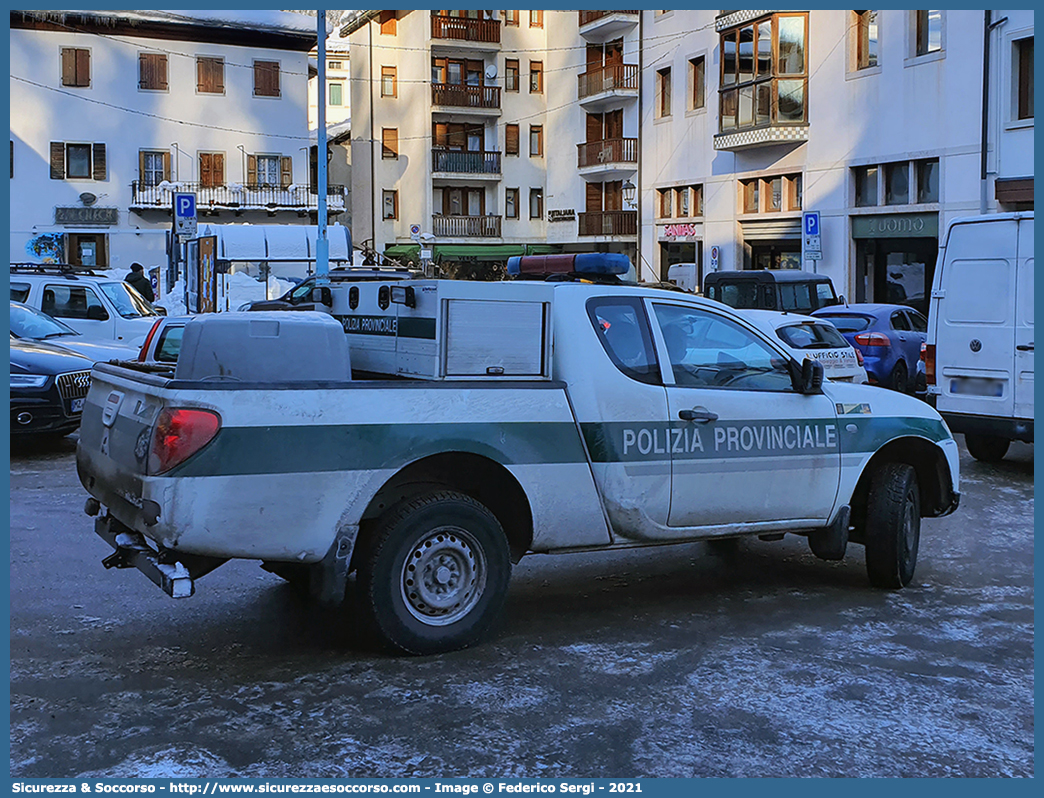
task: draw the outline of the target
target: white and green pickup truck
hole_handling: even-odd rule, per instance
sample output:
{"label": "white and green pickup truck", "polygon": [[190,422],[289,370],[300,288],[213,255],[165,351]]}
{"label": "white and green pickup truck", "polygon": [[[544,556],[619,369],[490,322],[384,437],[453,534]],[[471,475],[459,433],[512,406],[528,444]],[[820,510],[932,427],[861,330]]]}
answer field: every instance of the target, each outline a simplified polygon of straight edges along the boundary
{"label": "white and green pickup truck", "polygon": [[817,557],[841,560],[850,541],[865,546],[869,580],[879,588],[902,588],[913,578],[922,517],[941,517],[956,509],[959,498],[957,446],[937,412],[911,397],[873,387],[825,382],[818,362],[796,363],[781,345],[719,303],[680,293],[605,283],[610,279],[575,273],[572,280],[482,283],[424,280],[363,284],[321,298],[329,313],[231,313],[189,321],[174,374],[105,364],[96,365],[82,423],[76,463],[96,532],[115,548],[105,566],[137,567],[174,598],[192,595],[196,580],[229,559],[254,559],[323,602],[340,602],[354,570],[359,609],[384,641],[404,653],[432,653],[470,645],[486,634],[502,609],[513,562],[530,553],[578,552],[752,536],[804,535]]}

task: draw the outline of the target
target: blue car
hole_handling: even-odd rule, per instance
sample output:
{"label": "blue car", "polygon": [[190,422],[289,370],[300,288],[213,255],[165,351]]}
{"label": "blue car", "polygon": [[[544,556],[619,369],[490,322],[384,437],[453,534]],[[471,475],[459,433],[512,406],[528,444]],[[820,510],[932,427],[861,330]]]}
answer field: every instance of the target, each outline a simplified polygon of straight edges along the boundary
{"label": "blue car", "polygon": [[862,355],[869,382],[905,393],[914,393],[922,347],[927,337],[927,319],[917,311],[904,305],[864,303],[829,307],[815,311],[811,315],[829,320]]}

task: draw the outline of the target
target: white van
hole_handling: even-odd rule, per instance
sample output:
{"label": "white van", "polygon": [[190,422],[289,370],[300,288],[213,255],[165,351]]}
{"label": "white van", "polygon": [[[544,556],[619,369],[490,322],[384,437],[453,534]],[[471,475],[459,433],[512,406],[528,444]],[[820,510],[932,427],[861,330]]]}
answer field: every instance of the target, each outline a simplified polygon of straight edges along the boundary
{"label": "white van", "polygon": [[929,398],[954,432],[963,432],[970,454],[982,461],[1002,460],[1012,440],[1033,442],[1034,382],[1034,253],[1033,212],[1023,212],[958,219],[951,222],[942,240],[930,299],[928,336],[925,355]]}

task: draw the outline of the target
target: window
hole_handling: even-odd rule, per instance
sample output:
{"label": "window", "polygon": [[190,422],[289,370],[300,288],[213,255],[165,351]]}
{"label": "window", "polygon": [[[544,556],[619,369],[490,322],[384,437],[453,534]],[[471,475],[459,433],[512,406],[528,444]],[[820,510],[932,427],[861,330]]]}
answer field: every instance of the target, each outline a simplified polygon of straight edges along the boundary
{"label": "window", "polygon": [[472,216],[479,217],[485,215],[485,189],[468,187],[448,187],[434,190],[434,208],[437,213],[448,216]]}
{"label": "window", "polygon": [[217,57],[197,57],[197,93],[215,93],[220,94],[224,93],[224,59]]}
{"label": "window", "polygon": [[643,383],[657,385],[661,383],[659,367],[646,315],[640,299],[627,297],[599,297],[588,300],[587,307],[588,316],[608,357],[620,372],[630,378]]}
{"label": "window", "polygon": [[542,126],[534,125],[530,125],[530,148],[529,153],[531,157],[542,157],[544,153],[543,146],[543,130]]}
{"label": "window", "polygon": [[98,181],[107,180],[106,151],[105,144],[50,142],[50,179],[92,179]]}
{"label": "window", "polygon": [[292,182],[292,158],[276,155],[258,154],[247,156],[247,182],[250,187],[288,187]]}
{"label": "window", "polygon": [[399,154],[398,143],[398,133],[397,128],[382,128],[382,159],[397,159]]}
{"label": "window", "polygon": [[938,10],[914,10],[915,20],[915,53],[919,56],[942,50],[942,12]]}
{"label": "window", "polygon": [[1033,102],[1034,81],[1033,77],[1034,63],[1034,37],[1030,37],[1014,41],[1015,52],[1014,56],[1016,79],[1017,113],[1016,118],[1020,120],[1025,119],[1033,119],[1034,115]]}
{"label": "window", "polygon": [[397,74],[396,67],[392,66],[381,66],[381,97],[397,97]]}
{"label": "window", "polygon": [[[87,319],[101,321],[108,320],[109,314],[93,290],[85,286],[72,286],[57,284],[47,284],[44,289],[42,310],[49,315],[58,318]],[[98,253],[96,245],[85,247],[76,247],[78,254],[86,255],[86,263],[82,262],[77,265],[98,265]],[[92,239],[89,244],[97,244]]]}
{"label": "window", "polygon": [[874,10],[853,11],[855,18],[854,22],[855,44],[854,63],[857,70],[870,68],[878,66],[878,11]]}
{"label": "window", "polygon": [[939,203],[939,159],[929,159],[927,160],[914,161],[917,185],[917,203]]}
{"label": "window", "polygon": [[675,189],[676,209],[676,215],[681,218],[686,218],[692,216],[691,195],[691,189],[687,187]]}
{"label": "window", "polygon": [[81,88],[90,86],[90,51],[83,48],[61,48],[61,85],[67,87],[74,87]]}
{"label": "window", "polygon": [[343,106],[343,83],[330,83],[328,87],[328,104],[331,106]]}
{"label": "window", "polygon": [[519,92],[519,87],[519,60],[507,59],[505,62],[505,91]]}
{"label": "window", "polygon": [[168,66],[166,54],[146,53],[139,53],[139,90],[157,90],[164,91],[168,89]]}
{"label": "window", "polygon": [[803,177],[799,174],[784,179],[786,185],[787,197],[787,210],[801,210],[803,207]]}
{"label": "window", "polygon": [[509,26],[519,26],[519,10],[505,10],[504,13],[505,24]]}
{"label": "window", "polygon": [[530,219],[541,219],[543,216],[543,188],[531,188],[530,193]]}
{"label": "window", "polygon": [[759,196],[760,183],[759,179],[741,182],[743,210],[744,213],[755,213],[759,211]]}
{"label": "window", "polygon": [[10,297],[11,301],[22,302],[24,303],[27,299],[31,289],[30,284],[20,283],[10,283]]}
{"label": "window", "polygon": [[327,60],[327,70],[342,70],[342,61],[337,61]]}
{"label": "window", "polygon": [[544,24],[544,12],[541,10],[530,10],[529,15],[529,24],[530,28],[543,28]]}
{"label": "window", "polygon": [[673,189],[658,189],[658,205],[657,210],[659,218],[671,218],[673,206]]}
{"label": "window", "polygon": [[146,150],[139,153],[139,169],[141,185],[145,187],[155,187],[165,180],[170,181],[170,172],[171,160],[169,151],[156,151]]}
{"label": "window", "polygon": [[885,182],[885,205],[907,204],[910,200],[909,169],[908,161],[899,163],[889,164],[884,166]]}
{"label": "window", "polygon": [[511,219],[515,219],[519,218],[519,210],[518,206],[519,200],[519,188],[507,188],[505,191],[505,217]]}
{"label": "window", "polygon": [[539,94],[543,93],[544,88],[543,73],[543,67],[542,62],[536,61],[529,61],[530,74],[529,89],[530,93],[535,93]]}
{"label": "window", "polygon": [[705,108],[705,58],[701,56],[689,60],[689,77],[691,89],[690,94],[690,110]]}
{"label": "window", "polygon": [[866,166],[853,169],[855,186],[855,206],[860,207],[869,207],[878,205],[878,196],[879,168],[875,166]]}
{"label": "window", "polygon": [[505,153],[508,155],[519,155],[520,151],[520,133],[518,124],[507,124],[505,127]]}
{"label": "window", "polygon": [[217,152],[199,153],[199,172],[200,186],[204,188],[220,187],[225,185],[224,160],[224,154]]}
{"label": "window", "polygon": [[[801,174],[792,174],[744,180],[740,182],[740,199],[743,213],[770,213],[801,210],[803,201],[802,178]],[[699,200],[701,206],[698,215],[702,215],[702,195]]]}
{"label": "window", "polygon": [[279,61],[254,61],[254,96],[280,97],[280,74]]}
{"label": "window", "polygon": [[384,10],[380,12],[379,23],[379,27],[381,35],[396,35],[397,29],[397,24],[396,11],[392,10]]}
{"label": "window", "polygon": [[751,24],[724,32],[721,36],[721,74],[719,98],[719,126],[722,133],[778,124],[796,124],[805,122],[807,113],[807,60],[806,56],[807,14],[776,14]]}
{"label": "window", "polygon": [[395,190],[384,190],[382,200],[382,219],[387,220],[398,220],[398,192]]}
{"label": "window", "polygon": [[666,117],[671,115],[671,68],[665,68],[657,71],[656,76],[656,109],[658,118]]}

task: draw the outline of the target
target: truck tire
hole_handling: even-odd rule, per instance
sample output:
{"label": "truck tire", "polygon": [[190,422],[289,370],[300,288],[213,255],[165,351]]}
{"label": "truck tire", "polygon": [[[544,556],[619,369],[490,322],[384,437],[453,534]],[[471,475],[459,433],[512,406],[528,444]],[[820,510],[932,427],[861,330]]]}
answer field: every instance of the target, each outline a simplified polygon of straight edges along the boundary
{"label": "truck tire", "polygon": [[410,499],[390,509],[367,544],[357,574],[363,613],[380,639],[398,652],[419,655],[440,653],[466,647],[482,639],[500,615],[505,600],[511,569],[510,553],[506,537],[496,517],[483,504],[457,491],[441,490]]}
{"label": "truck tire", "polygon": [[920,498],[916,472],[912,466],[899,463],[886,463],[876,470],[871,480],[868,496],[865,532],[865,557],[869,580],[873,586],[886,589],[898,589],[906,586],[912,580],[916,564],[920,526]]}
{"label": "truck tire", "polygon": [[965,433],[965,442],[969,452],[974,458],[980,461],[990,463],[1000,462],[1006,454],[1010,445],[1010,440],[996,435]]}

